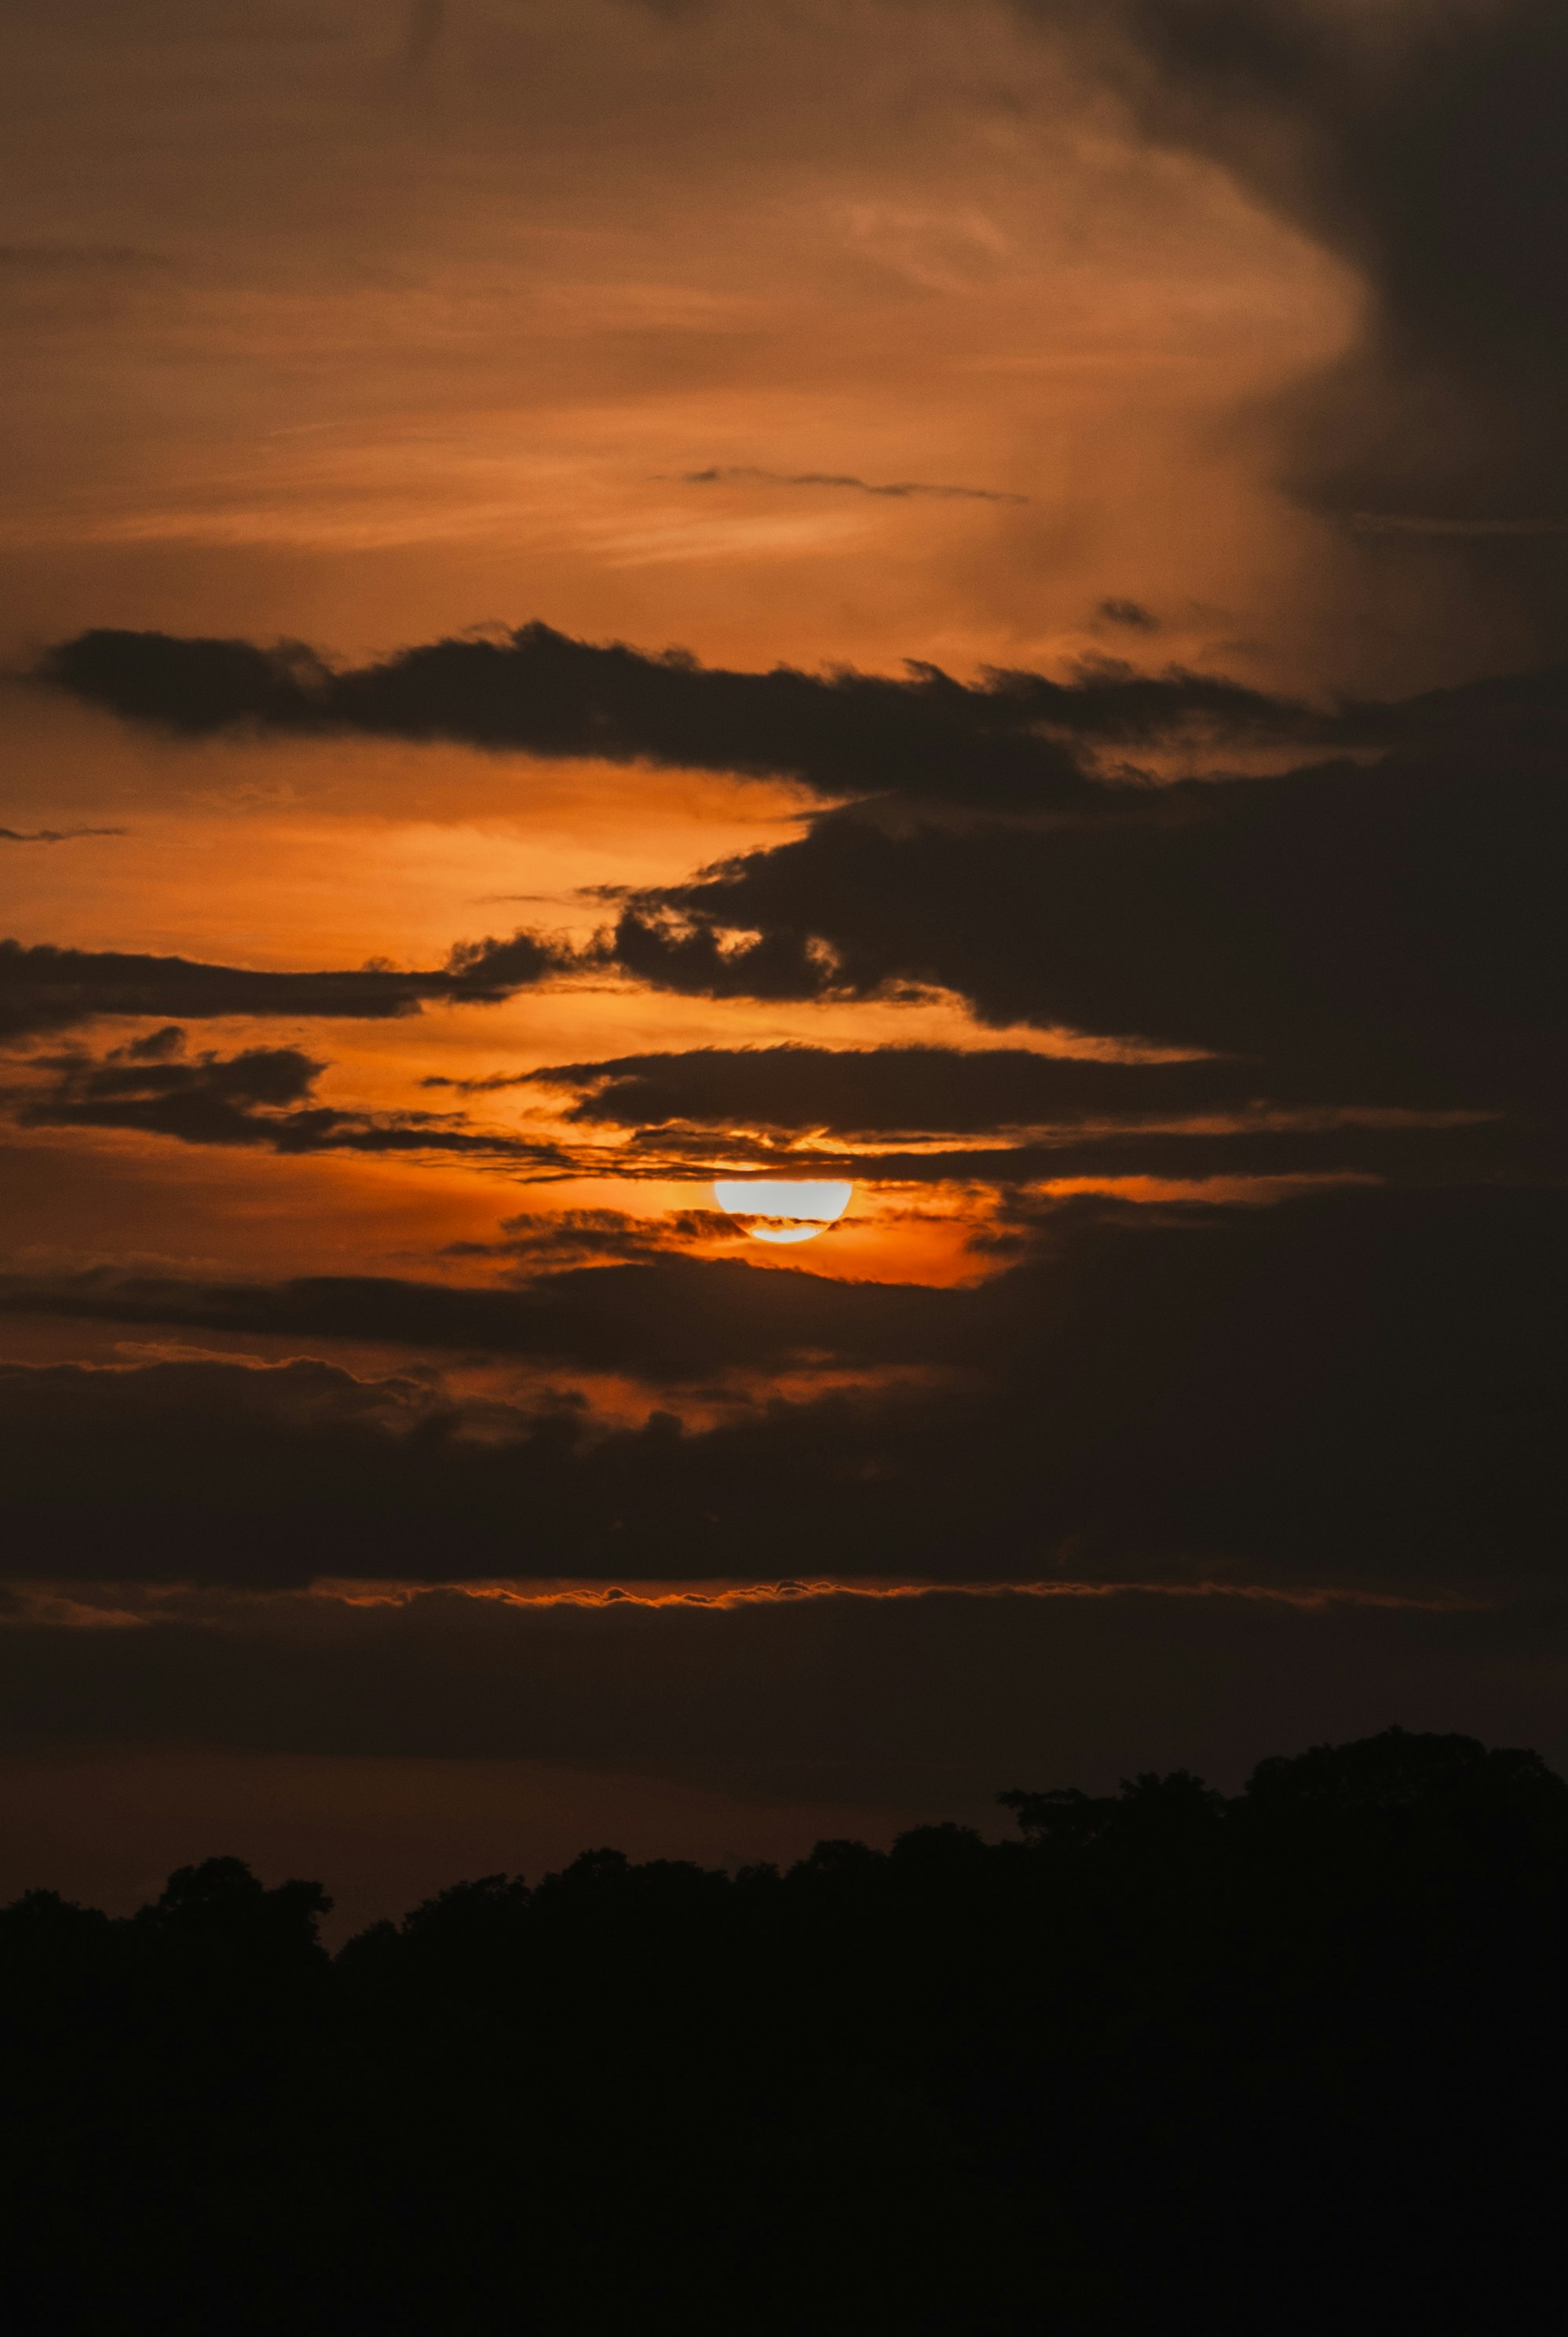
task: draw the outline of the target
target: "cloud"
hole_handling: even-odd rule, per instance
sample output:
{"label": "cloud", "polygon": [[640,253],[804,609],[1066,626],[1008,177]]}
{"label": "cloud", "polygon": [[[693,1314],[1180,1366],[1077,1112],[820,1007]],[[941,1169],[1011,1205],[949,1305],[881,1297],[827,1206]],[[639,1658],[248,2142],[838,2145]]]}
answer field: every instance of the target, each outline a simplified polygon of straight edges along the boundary
{"label": "cloud", "polygon": [[[713,1157],[712,1131],[723,1131],[726,1158],[746,1145],[742,1130],[763,1130],[770,1139],[812,1135],[811,1168],[883,1180],[1018,1184],[1044,1179],[1101,1176],[1204,1177],[1356,1173],[1459,1180],[1524,1165],[1533,1156],[1523,1132],[1491,1118],[1280,1105],[1265,1097],[1260,1063],[1238,1058],[1142,1062],[1047,1055],[1017,1049],[965,1051],[927,1047],[833,1049],[786,1045],[730,1050],[712,1048],[549,1067],[481,1086],[536,1084],[577,1091],[565,1118],[580,1128],[633,1129],[644,1157]],[[997,1137],[1031,1131],[1010,1144],[936,1149],[930,1139],[953,1135]],[[888,1149],[899,1138],[926,1140],[920,1153]],[[765,1159],[805,1161],[765,1141]]]}
{"label": "cloud", "polygon": [[[1025,1144],[851,1149],[813,1143],[807,1150],[685,1128],[638,1135],[631,1148],[606,1157],[579,1156],[579,1170],[664,1181],[673,1174],[711,1177],[747,1170],[777,1176],[845,1178],[882,1189],[962,1188],[969,1208],[987,1191],[998,1198],[1074,1183],[1136,1188],[1139,1201],[1159,1198],[1143,1186],[1179,1185],[1192,1200],[1232,1200],[1242,1184],[1256,1204],[1274,1199],[1305,1180],[1368,1180],[1409,1186],[1459,1185],[1531,1175],[1553,1182],[1561,1171],[1561,1146],[1524,1147],[1495,1121],[1437,1125],[1417,1119],[1390,1126],[1360,1126],[1350,1117],[1324,1127],[1147,1129],[1140,1125],[1076,1138],[1054,1135]],[[991,1227],[983,1220],[966,1232],[971,1245],[984,1251],[993,1246]]]}
{"label": "cloud", "polygon": [[680,484],[701,485],[752,484],[850,490],[873,496],[897,499],[930,498],[944,500],[971,500],[1021,505],[1030,499],[1023,494],[992,489],[907,481],[876,484],[852,474],[820,473],[790,474],[747,466],[710,466],[680,474]]}
{"label": "cloud", "polygon": [[587,644],[533,622],[502,639],[454,638],[402,650],[380,663],[336,671],[308,650],[97,629],[55,647],[37,668],[41,680],[126,717],[198,735],[238,725],[290,733],[348,730],[555,757],[580,757],[793,778],[825,797],[889,795],[973,807],[1115,812],[1126,790],[1096,785],[1087,772],[1091,749],[1145,748],[1177,737],[1247,746],[1349,735],[1367,727],[1361,717],[1333,717],[1217,677],[1177,672],[1150,678],[1106,662],[1066,683],[1031,673],[1001,673],[968,686],[929,666],[911,666],[904,680],[852,672],[813,674],[784,667],[750,674],[702,666],[683,652],[648,655],[620,644]]}
{"label": "cloud", "polygon": [[[314,1087],[326,1065],[290,1045],[188,1056],[183,1028],[172,1024],[101,1056],[79,1051],[24,1060],[32,1075],[2,1099],[20,1127],[122,1129],[194,1145],[257,1148],[293,1156],[326,1151],[495,1158],[548,1175],[613,1173],[630,1179],[711,1173],[721,1161],[902,1184],[1015,1187],[1085,1178],[1267,1178],[1354,1174],[1456,1182],[1489,1173],[1550,1173],[1552,1154],[1487,1117],[1312,1109],[1292,1112],[1250,1102],[1255,1067],[1242,1063],[1107,1064],[1004,1050],[987,1056],[932,1049],[827,1050],[786,1047],[622,1059],[470,1083],[432,1078],[423,1084],[483,1090],[540,1083],[580,1090],[564,1116],[584,1132],[573,1145],[474,1126],[462,1114],[347,1110],[318,1102]],[[695,1238],[729,1237],[729,1221],[714,1212],[656,1220],[593,1209],[544,1221],[521,1220],[511,1251],[536,1257],[651,1257]],[[958,1132],[991,1139],[983,1145],[940,1145],[931,1139]],[[809,1155],[790,1148],[802,1129],[814,1133]],[[1207,1110],[1204,1120],[1160,1121],[1167,1114]]]}
{"label": "cloud", "polygon": [[649,1127],[680,1120],[717,1127],[755,1126],[796,1132],[819,1129],[855,1134],[930,1131],[976,1133],[1047,1121],[1094,1120],[1107,1114],[1174,1112],[1250,1100],[1260,1093],[1260,1066],[1254,1061],[1208,1059],[1144,1062],[1050,1055],[1019,1049],[963,1051],[925,1046],[829,1049],[801,1044],[731,1049],[708,1048],[548,1066],[518,1076],[520,1083],[569,1088],[579,1093],[568,1116],[575,1122]]}
{"label": "cloud", "polygon": [[[135,1283],[107,1276],[5,1286],[14,1310],[168,1325],[208,1336],[268,1334],[550,1359],[707,1392],[711,1427],[687,1429],[658,1407],[637,1428],[599,1420],[581,1404],[479,1403],[448,1395],[424,1374],[366,1379],[321,1361],[268,1367],[213,1362],[0,1370],[0,1420],[8,1462],[5,1567],[15,1576],[295,1582],[319,1575],[436,1578],[785,1579],[806,1571],[899,1579],[1245,1580],[1504,1596],[1558,1580],[1565,1208],[1561,1189],[1387,1190],[1327,1190],[1268,1208],[1130,1209],[1085,1203],[1036,1214],[1030,1256],[984,1285],[955,1291],[851,1284],[720,1261],[674,1260],[560,1271],[516,1292],[347,1278],[248,1286]],[[814,1358],[870,1374],[862,1389],[781,1401],[773,1384],[784,1362]],[[711,1384],[725,1370],[744,1376],[714,1413]]]}
{"label": "cloud", "polygon": [[315,1101],[314,1084],[326,1066],[291,1047],[252,1047],[227,1058],[212,1051],[189,1061],[183,1054],[183,1032],[174,1025],[102,1058],[79,1052],[34,1060],[53,1083],[13,1090],[8,1100],[19,1126],[126,1129],[201,1146],[260,1147],[292,1155],[329,1150],[472,1154],[524,1160],[536,1167],[564,1167],[566,1159],[556,1148],[473,1129],[453,1116],[412,1112],[370,1114],[339,1110]]}
{"label": "cloud", "polygon": [[520,929],[502,940],[492,938],[453,945],[443,977],[449,996],[469,995],[487,1001],[539,983],[554,972],[573,970],[581,961],[580,954],[568,944],[543,937],[533,931]]}
{"label": "cloud", "polygon": [[[1479,1612],[1171,1595],[1156,1586],[1097,1596],[836,1596],[645,1607],[629,1599],[546,1607],[424,1587],[384,1604],[285,1593],[128,1599],[132,1628],[15,1618],[0,1628],[0,1747],[6,1751],[200,1745],[205,1761],[237,1753],[346,1759],[581,1763],[593,1771],[699,1780],[737,1796],[911,1804],[921,1814],[963,1814],[994,1832],[998,1778],[1110,1788],[1129,1770],[1187,1765],[1230,1783],[1269,1750],[1366,1734],[1389,1721],[1538,1744],[1557,1766],[1568,1765],[1568,1618],[1560,1601],[1521,1602]],[[359,1772],[345,1837],[360,1843],[381,1795]],[[502,1840],[513,1841],[545,1779],[510,1795]],[[438,1781],[425,1775],[418,1800],[455,1822]],[[394,1770],[380,1792],[414,1806],[408,1781]],[[582,1794],[582,1779],[560,1778],[555,1794]],[[87,1840],[102,1858],[102,1813]]]}
{"label": "cloud", "polygon": [[1485,737],[1489,731],[1538,738],[1568,714],[1568,680],[1561,665],[1426,690],[1407,699],[1311,704],[1174,666],[1151,675],[1115,659],[1086,660],[1066,681],[1025,670],[995,670],[967,684],[922,661],[908,660],[902,679],[849,670],[813,673],[785,666],[749,673],[706,666],[684,650],[648,653],[621,643],[587,643],[535,621],[514,631],[443,638],[359,668],[336,668],[310,647],[95,628],[45,650],[31,679],[131,719],[199,735],[240,725],[295,733],[357,731],[554,757],[624,760],[795,778],[827,797],[888,795],[976,809],[1123,814],[1137,791],[1095,776],[1092,752],[1151,749],[1185,740],[1216,750],[1389,751]]}
{"label": "cloud", "polygon": [[[378,1020],[414,1013],[427,1002],[490,1003],[562,967],[570,955],[557,944],[520,933],[505,944],[479,944],[440,971],[404,972],[375,965],[353,971],[270,972],[130,953],[86,951],[0,939],[0,1040],[61,1031],[100,1017],[325,1017]],[[480,963],[488,949],[493,961]]]}
{"label": "cloud", "polygon": [[1107,622],[1135,631],[1151,631],[1159,630],[1159,620],[1146,608],[1135,601],[1125,598],[1109,598],[1099,602],[1097,614]]}
{"label": "cloud", "polygon": [[865,1368],[967,1352],[966,1310],[950,1294],[913,1286],[861,1285],[739,1264],[638,1252],[631,1262],[579,1267],[569,1264],[574,1246],[606,1231],[578,1216],[551,1233],[527,1216],[503,1220],[503,1240],[481,1252],[519,1261],[532,1276],[525,1288],[480,1287],[364,1276],[305,1277],[278,1284],[212,1283],[100,1273],[46,1278],[15,1275],[0,1278],[0,1305],[12,1313],[173,1327],[204,1336],[261,1335],[307,1342],[338,1340],[429,1352],[521,1358],[578,1369],[628,1374],[653,1384],[690,1384],[732,1370],[776,1370],[813,1356]]}
{"label": "cloud", "polygon": [[0,827],[0,842],[27,843],[37,842],[51,844],[86,837],[123,836],[127,831],[118,827],[80,827],[63,830],[43,829],[31,831],[19,831],[6,827]]}
{"label": "cloud", "polygon": [[[442,974],[378,977],[382,1012],[405,1011],[421,995],[489,995],[568,968],[614,967],[656,987],[726,999],[892,998],[925,985],[958,992],[989,1023],[1057,1026],[1248,1062],[1253,1092],[1285,1103],[1518,1112],[1523,1159],[1560,1126],[1568,997],[1555,932],[1568,838],[1559,771],[1568,739],[1568,668],[1495,677],[1396,700],[1308,709],[1213,678],[1095,665],[1067,683],[1015,673],[965,686],[923,668],[901,680],[860,675],[738,674],[573,641],[535,625],[502,640],[449,640],[335,676],[295,652],[130,634],[89,633],[54,653],[50,670],[65,685],[129,710],[199,727],[247,715],[269,723],[349,725],[531,749],[787,773],[852,802],[817,812],[802,836],[669,886],[620,896],[605,934],[584,952],[527,933],[462,944]],[[1151,783],[1121,767],[1098,778],[1096,757],[1165,753],[1183,738],[1189,754],[1249,753],[1273,770]],[[0,960],[0,999],[18,970]],[[345,983],[336,976],[252,979]]]}
{"label": "cloud", "polygon": [[[1016,0],[1023,14],[1054,31],[1069,30],[1127,96],[1145,132],[1220,161],[1253,196],[1357,270],[1369,298],[1359,346],[1282,403],[1287,474],[1302,494],[1333,512],[1378,514],[1417,531],[1499,534],[1514,522],[1533,532],[1568,520],[1568,463],[1559,421],[1568,381],[1568,153],[1562,132],[1568,99],[1568,26],[1555,0],[1422,0],[1398,8],[1349,9],[1325,0]],[[1514,562],[1514,589],[1536,608],[1544,639],[1558,640],[1567,596],[1555,552],[1545,561]]]}
{"label": "cloud", "polygon": [[747,1237],[734,1217],[718,1209],[686,1209],[639,1217],[617,1209],[599,1208],[517,1213],[502,1221],[502,1238],[494,1242],[461,1241],[448,1246],[445,1256],[504,1257],[530,1275],[575,1265],[601,1265],[611,1260],[647,1261],[683,1248],[696,1240],[742,1243]]}
{"label": "cloud", "polygon": [[[624,904],[610,944],[620,963],[657,986],[718,996],[872,997],[911,983],[958,992],[987,1022],[1071,1028],[1243,1061],[1251,1091],[1281,1100],[1520,1111],[1561,1125],[1568,974],[1557,938],[1568,817],[1559,771],[1568,730],[1568,676],[1554,669],[1382,710],[1390,743],[1377,761],[1333,759],[1265,777],[1122,791],[1115,816],[1033,822],[881,818],[871,807],[821,813],[803,836]],[[1234,1068],[1135,1074],[1155,1089],[1229,1081]]]}

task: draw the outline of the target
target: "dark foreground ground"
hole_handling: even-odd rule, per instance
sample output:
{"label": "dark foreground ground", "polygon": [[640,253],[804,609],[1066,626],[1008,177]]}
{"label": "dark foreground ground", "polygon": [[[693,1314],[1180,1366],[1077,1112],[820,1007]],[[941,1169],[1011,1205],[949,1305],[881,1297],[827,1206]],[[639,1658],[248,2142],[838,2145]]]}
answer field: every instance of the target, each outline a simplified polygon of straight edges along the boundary
{"label": "dark foreground ground", "polygon": [[1060,2332],[1167,2337],[1529,2337],[1563,2327],[1568,2205],[1568,1787],[1530,1754],[1398,1732],[1262,1765],[1232,1801],[1181,1775],[1135,1779],[1105,1801],[1066,1793],[1009,1795],[1022,1836],[993,1847],[957,1827],[916,1830],[887,1853],[827,1842],[794,1869],[725,1874],[592,1851],[533,1889],[501,1876],[463,1883],[326,1957],[315,1937],[326,1897],[309,1882],[266,1890],[235,1860],[181,1869],[158,1902],[121,1921],[34,1892],[0,1912],[0,2322],[24,2337],[411,2332]]}

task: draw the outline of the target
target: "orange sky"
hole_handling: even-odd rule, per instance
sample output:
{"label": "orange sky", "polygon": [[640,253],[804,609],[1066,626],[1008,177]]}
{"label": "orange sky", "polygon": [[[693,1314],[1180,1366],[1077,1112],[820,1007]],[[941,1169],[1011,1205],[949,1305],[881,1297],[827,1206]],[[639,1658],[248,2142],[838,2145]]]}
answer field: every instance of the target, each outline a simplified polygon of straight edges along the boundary
{"label": "orange sky", "polygon": [[[0,532],[27,579],[6,611],[14,633],[56,633],[90,621],[307,634],[346,653],[484,620],[542,613],[568,631],[682,643],[712,659],[1037,660],[1090,645],[1097,601],[1131,592],[1159,608],[1181,654],[1223,642],[1265,667],[1322,652],[1365,660],[1368,595],[1345,622],[1346,549],[1275,494],[1256,403],[1345,345],[1359,306],[1345,269],[1252,207],[1214,166],[1154,149],[1007,8],[929,0],[667,11],[625,0],[453,0],[433,46],[408,55],[400,8],[362,0],[308,9],[245,0],[220,15],[170,5],[162,36],[109,10],[10,34],[7,466]],[[891,499],[827,488],[681,482],[712,467],[968,487],[1023,500]]]}
{"label": "orange sky", "polygon": [[[667,12],[615,0],[454,0],[439,22],[364,1],[305,10],[247,0],[220,17],[170,5],[153,28],[100,11],[12,33],[1,530],[16,582],[0,617],[17,650],[90,622],[310,638],[343,656],[498,619],[689,647],[709,660],[1046,664],[1126,646],[1096,605],[1129,595],[1159,612],[1162,650],[1279,682],[1377,660],[1345,544],[1274,491],[1260,402],[1345,344],[1359,302],[1344,269],[1251,206],[1214,166],[1155,149],[1005,8],[883,4]],[[603,914],[583,887],[657,884],[791,833],[804,803],[786,786],[360,742],[173,745],[15,689],[2,701],[4,824],[117,829],[0,859],[0,929],[18,938],[277,968],[439,962],[454,941],[528,923],[586,936]],[[517,1193],[505,1168],[200,1155],[153,1139],[54,1136],[11,1166],[10,1237],[22,1262],[133,1256],[250,1270],[424,1265],[518,1207],[689,1208],[702,1188],[599,1179]],[[676,1044],[997,1042],[954,1003],[765,1008],[576,981],[493,1008],[432,1011],[402,1024],[203,1028],[202,1046],[297,1043],[326,1061],[322,1100],[375,1110],[417,1101],[417,1083]],[[834,1274],[968,1276],[967,1196],[862,1188],[844,1225],[792,1262]],[[890,495],[783,481],[811,475],[981,492]],[[489,1125],[517,1127],[517,1099],[498,1098]]]}
{"label": "orange sky", "polygon": [[[1015,10],[979,0],[804,0],[685,11],[624,0],[453,0],[443,10],[239,0],[219,15],[171,0],[151,19],[91,6],[17,24],[9,36],[0,271],[0,536],[11,556],[0,625],[15,658],[88,623],[310,640],[342,659],[501,621],[688,648],[711,662],[1027,663],[1060,674],[1085,655],[1211,665],[1267,687],[1393,686],[1432,680],[1440,647],[1406,620],[1432,575],[1293,506],[1276,485],[1271,401],[1349,345],[1363,308],[1354,276],[1203,160],[1150,142],[1107,92]],[[265,969],[440,964],[454,943],[530,924],[585,943],[608,913],[596,887],[658,885],[799,833],[811,802],[787,783],[361,739],[172,740],[17,684],[0,686],[0,826],[103,832],[0,847],[0,931],[23,943],[154,953]],[[478,1252],[509,1214],[609,1208],[651,1222],[710,1203],[701,1173],[621,1175],[626,1138],[604,1130],[577,1176],[535,1182],[507,1159],[296,1158],[56,1129],[0,1152],[8,1255],[19,1269],[141,1260],[170,1271],[498,1273]],[[448,1107],[503,1137],[562,1138],[568,1097],[527,1088],[434,1097],[424,1087],[664,1048],[770,1044],[1079,1047],[1074,1032],[983,1028],[954,997],[795,1004],[680,997],[577,974],[491,1006],[435,1006],[401,1022],[203,1023],[191,1050],[296,1046],[319,1062],[318,1101],[372,1113]],[[980,1190],[862,1180],[843,1222],[807,1248],[751,1260],[848,1277],[967,1280],[991,1269],[969,1244],[994,1208]],[[1159,621],[1156,646],[1100,613],[1105,601],[1135,601]],[[1206,1189],[1141,1178],[1115,1188],[1154,1200]]]}

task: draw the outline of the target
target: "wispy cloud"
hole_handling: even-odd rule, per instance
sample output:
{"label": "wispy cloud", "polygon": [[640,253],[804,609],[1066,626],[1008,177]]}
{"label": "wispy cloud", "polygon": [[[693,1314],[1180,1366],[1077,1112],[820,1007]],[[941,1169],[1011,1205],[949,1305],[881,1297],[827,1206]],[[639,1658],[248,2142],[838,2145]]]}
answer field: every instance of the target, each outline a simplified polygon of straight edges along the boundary
{"label": "wispy cloud", "polygon": [[[1338,1607],[1437,1613],[1482,1611],[1487,1602],[1455,1593],[1419,1596],[1344,1586],[1303,1586],[1207,1579],[1193,1581],[1033,1579],[869,1581],[852,1578],[815,1577],[769,1581],[678,1586],[638,1581],[628,1588],[579,1582],[537,1588],[526,1582],[424,1583],[318,1581],[304,1593],[281,1594],[297,1601],[349,1607],[408,1606],[433,1596],[523,1609],[637,1607],[649,1609],[692,1607],[723,1610],[827,1599],[867,1602],[952,1598],[1107,1601],[1135,1598],[1234,1601],[1317,1612]],[[76,1622],[97,1619],[95,1610],[84,1608],[62,1619]],[[170,1600],[161,1591],[160,1611],[168,1612]],[[115,1612],[105,1619],[119,1623],[128,1618]]]}
{"label": "wispy cloud", "polygon": [[679,474],[679,483],[696,485],[764,485],[848,490],[879,497],[902,499],[921,497],[949,500],[972,500],[1022,505],[1030,499],[1020,494],[973,486],[910,481],[872,484],[856,475],[822,473],[786,474],[755,466],[715,466]]}
{"label": "wispy cloud", "polygon": [[62,841],[97,836],[123,836],[128,831],[118,827],[83,827],[62,831],[44,829],[34,831],[20,831],[6,827],[0,827],[0,842],[55,844]]}

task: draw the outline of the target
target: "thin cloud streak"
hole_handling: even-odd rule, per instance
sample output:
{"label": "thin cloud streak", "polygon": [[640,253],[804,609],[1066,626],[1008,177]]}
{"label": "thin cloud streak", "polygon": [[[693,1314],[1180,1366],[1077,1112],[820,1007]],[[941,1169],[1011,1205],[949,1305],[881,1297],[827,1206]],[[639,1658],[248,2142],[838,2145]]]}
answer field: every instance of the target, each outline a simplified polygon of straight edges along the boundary
{"label": "thin cloud streak", "polygon": [[951,1580],[924,1578],[883,1581],[816,1576],[782,1580],[696,1586],[631,1582],[630,1586],[572,1583],[538,1586],[505,1580],[386,1582],[322,1579],[300,1589],[216,1589],[210,1585],[73,1584],[68,1596],[50,1580],[8,1582],[0,1607],[0,1628],[122,1632],[204,1618],[262,1616],[279,1609],[408,1610],[433,1601],[530,1612],[570,1609],[589,1612],[700,1610],[721,1613],[834,1601],[864,1607],[934,1600],[1108,1603],[1136,1599],[1262,1607],[1318,1615],[1339,1609],[1439,1615],[1496,1612],[1497,1602],[1456,1593],[1418,1595],[1333,1584],[1300,1586],[1222,1580]]}
{"label": "thin cloud streak", "polygon": [[[924,1579],[886,1582],[814,1577],[698,1589],[641,1585],[631,1587],[574,1584],[539,1589],[506,1583],[348,1585],[326,1581],[313,1585],[305,1597],[339,1606],[404,1608],[430,1596],[453,1597],[524,1609],[699,1608],[722,1611],[813,1600],[845,1599],[871,1603],[940,1598],[1106,1600],[1127,1597],[1232,1600],[1318,1612],[1335,1607],[1440,1613],[1485,1610],[1489,1602],[1457,1595],[1417,1596],[1333,1585],[1300,1587],[1213,1580],[1183,1582],[1138,1580],[1086,1581],[1060,1579],[960,1581]],[[70,1621],[86,1620],[92,1610],[73,1608]],[[125,1618],[116,1609],[110,1619],[120,1624]]]}
{"label": "thin cloud streak", "polygon": [[973,500],[1016,505],[1027,504],[1031,498],[1018,493],[970,486],[911,481],[872,483],[852,474],[810,472],[791,474],[746,465],[713,466],[679,474],[679,484],[694,485],[763,485],[794,488],[819,488],[848,490],[876,497],[904,499],[923,497],[945,500]]}
{"label": "thin cloud streak", "polygon": [[87,837],[122,836],[129,832],[121,827],[99,826],[87,826],[62,830],[45,829],[22,831],[0,826],[0,842],[55,844],[63,841]]}

